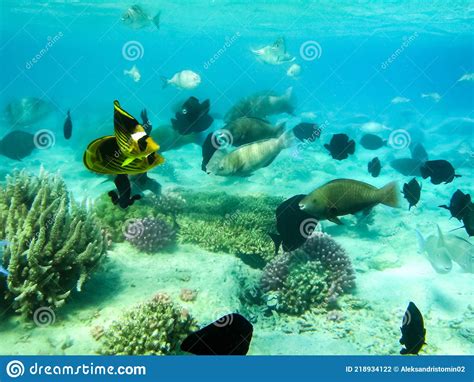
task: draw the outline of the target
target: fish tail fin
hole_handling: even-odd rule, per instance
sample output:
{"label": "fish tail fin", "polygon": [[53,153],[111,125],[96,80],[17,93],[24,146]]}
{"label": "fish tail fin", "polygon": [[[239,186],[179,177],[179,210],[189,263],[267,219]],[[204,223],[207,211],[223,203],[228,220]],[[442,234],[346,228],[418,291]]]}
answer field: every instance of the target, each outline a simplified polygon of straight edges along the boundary
{"label": "fish tail fin", "polygon": [[380,202],[385,205],[395,208],[399,207],[400,202],[398,186],[397,182],[394,181],[389,183],[379,190],[381,195],[381,200]]}
{"label": "fish tail fin", "polygon": [[169,84],[169,83],[168,79],[164,76],[160,76],[160,78],[162,82],[162,89],[166,88]]}
{"label": "fish tail fin", "polygon": [[279,135],[280,134],[284,133],[284,132],[286,128],[286,122],[281,122],[283,123],[279,123],[276,127]]}
{"label": "fish tail fin", "polygon": [[293,133],[292,130],[288,130],[283,132],[278,139],[279,139],[279,142],[283,148],[288,148],[292,146],[296,141],[296,138]]}
{"label": "fish tail fin", "polygon": [[418,246],[418,252],[421,253],[424,251],[425,245],[425,240],[423,236],[419,230],[417,229],[415,229],[416,234],[417,238]]}
{"label": "fish tail fin", "polygon": [[160,23],[161,13],[161,9],[153,18],[152,20],[157,29],[160,29]]}
{"label": "fish tail fin", "polygon": [[282,242],[282,239],[280,235],[272,233],[268,233],[274,243],[275,247],[275,255],[279,253],[278,252]]}

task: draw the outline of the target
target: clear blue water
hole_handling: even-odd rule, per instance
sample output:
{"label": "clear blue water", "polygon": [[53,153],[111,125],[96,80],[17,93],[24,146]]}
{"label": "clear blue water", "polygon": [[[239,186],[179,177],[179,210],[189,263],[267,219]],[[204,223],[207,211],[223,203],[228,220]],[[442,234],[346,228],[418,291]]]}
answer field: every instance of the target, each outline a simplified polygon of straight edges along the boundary
{"label": "clear blue water", "polygon": [[[271,116],[271,122],[286,120],[288,127],[304,120],[327,124],[323,136],[325,144],[332,133],[345,132],[355,138],[362,136],[354,117],[385,124],[389,129],[408,129],[412,141],[421,141],[432,157],[449,159],[463,176],[450,184],[433,187],[427,180],[425,205],[411,222],[411,215],[403,215],[405,229],[413,234],[416,225],[433,230],[432,221],[441,222],[446,232],[458,225],[436,206],[445,203],[457,188],[472,194],[474,84],[472,80],[459,81],[463,75],[474,73],[473,6],[471,1],[436,2],[414,1],[176,1],[144,1],[140,3],[152,16],[161,10],[160,30],[151,25],[138,30],[127,27],[119,18],[131,4],[127,2],[85,1],[3,1],[0,6],[0,109],[16,98],[37,97],[52,104],[55,112],[47,119],[25,129],[32,132],[43,127],[55,133],[56,147],[40,152],[22,162],[7,160],[0,166],[2,180],[13,168],[25,168],[36,171],[41,163],[49,171],[61,170],[78,199],[82,188],[93,199],[105,190],[96,190],[98,181],[82,167],[82,152],[92,139],[111,133],[113,102],[117,98],[126,110],[137,117],[141,109],[147,108],[154,126],[169,123],[174,105],[192,95],[202,100],[209,98],[216,123],[211,129],[224,125],[220,118],[241,98],[263,90],[281,93],[292,86],[298,104],[294,116]],[[363,152],[349,165],[323,158],[309,151],[302,162],[289,162],[286,153],[275,162],[273,180],[269,169],[262,170],[266,178],[259,175],[230,184],[212,180],[200,171],[200,148],[194,144],[164,155],[183,177],[166,185],[246,194],[259,191],[287,198],[299,192],[309,192],[326,181],[343,176],[373,181],[366,173],[366,163],[373,156]],[[288,64],[270,65],[259,62],[251,51],[273,43],[280,35],[285,37],[288,51],[303,69],[297,79],[287,76]],[[195,90],[162,89],[160,76],[169,77],[186,68],[201,75],[202,83]],[[70,108],[74,126],[72,141],[64,141],[62,129],[65,114]],[[133,62],[122,51],[129,42],[139,46],[142,57]],[[345,245],[357,246],[358,235],[329,228],[330,232],[346,240]],[[316,42],[318,59],[305,59],[300,48],[309,42]],[[454,320],[465,311],[468,301],[457,301],[457,308],[442,318]],[[472,297],[472,275],[463,273],[463,293]],[[142,78],[136,83],[122,72],[135,64]],[[387,170],[379,184],[395,179],[401,183],[410,180]],[[436,347],[437,354],[454,353],[457,342]],[[12,130],[3,115],[0,121],[0,138]],[[397,254],[403,254],[404,237],[393,245]],[[403,155],[393,150],[384,154],[386,161]],[[461,353],[472,352],[472,342],[464,342]],[[292,169],[304,172],[313,165],[306,177],[291,174]],[[439,103],[421,94],[439,93]],[[380,214],[389,220],[393,215],[384,209]],[[396,103],[396,97],[407,98],[408,102]],[[261,353],[273,353],[262,344]],[[412,234],[410,248],[417,246]],[[230,40],[225,52],[218,52]],[[214,63],[206,65],[212,57],[217,57]],[[374,248],[382,244],[374,240]],[[51,46],[42,53],[49,41]],[[425,261],[427,272],[432,270]]]}

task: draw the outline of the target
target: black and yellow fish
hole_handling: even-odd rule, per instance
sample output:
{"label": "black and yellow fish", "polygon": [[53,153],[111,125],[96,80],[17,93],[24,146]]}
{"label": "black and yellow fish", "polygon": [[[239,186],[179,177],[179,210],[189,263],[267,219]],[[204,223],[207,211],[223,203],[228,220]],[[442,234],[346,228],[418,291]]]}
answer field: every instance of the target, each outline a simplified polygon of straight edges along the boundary
{"label": "black and yellow fish", "polygon": [[118,101],[114,101],[114,125],[115,135],[102,137],[95,140],[90,143],[85,151],[83,160],[85,165],[89,170],[97,173],[114,175],[123,174],[133,175],[143,173],[164,162],[164,158],[156,152],[160,147],[151,137],[147,135],[142,125],[140,125],[136,119],[121,108]]}

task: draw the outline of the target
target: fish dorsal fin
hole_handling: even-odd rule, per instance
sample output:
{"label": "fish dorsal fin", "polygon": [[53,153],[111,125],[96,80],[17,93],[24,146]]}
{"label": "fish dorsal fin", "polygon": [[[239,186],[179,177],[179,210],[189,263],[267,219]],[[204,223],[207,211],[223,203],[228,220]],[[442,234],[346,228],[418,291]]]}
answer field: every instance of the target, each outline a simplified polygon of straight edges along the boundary
{"label": "fish dorsal fin", "polygon": [[416,234],[418,243],[418,251],[419,253],[423,253],[425,249],[426,242],[425,239],[422,234],[418,229],[415,230]]}
{"label": "fish dorsal fin", "polygon": [[132,147],[132,134],[140,133],[145,132],[143,128],[136,119],[124,110],[121,107],[117,99],[114,103],[114,128],[115,134],[119,147],[125,154],[130,152]]}
{"label": "fish dorsal fin", "polygon": [[445,243],[444,236],[438,224],[437,223],[438,239],[438,247],[445,247]]}

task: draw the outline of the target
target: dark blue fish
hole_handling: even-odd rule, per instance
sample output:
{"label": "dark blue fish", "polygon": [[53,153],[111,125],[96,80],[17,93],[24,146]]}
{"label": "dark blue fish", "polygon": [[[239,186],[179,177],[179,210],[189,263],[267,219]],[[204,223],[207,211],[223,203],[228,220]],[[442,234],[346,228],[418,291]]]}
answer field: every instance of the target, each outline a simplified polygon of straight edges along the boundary
{"label": "dark blue fish", "polygon": [[465,215],[468,211],[468,207],[472,204],[471,201],[471,196],[468,194],[464,194],[459,188],[452,196],[450,200],[449,206],[447,205],[440,205],[439,207],[449,210],[451,214],[451,216],[461,221]]}
{"label": "dark blue fish", "polygon": [[386,145],[387,141],[378,136],[374,134],[366,134],[361,138],[360,143],[365,149],[372,150],[376,150]]}
{"label": "dark blue fish", "polygon": [[64,124],[63,129],[65,139],[70,139],[72,135],[72,129],[73,127],[71,118],[70,113],[70,109],[69,111],[68,109],[67,114]]}
{"label": "dark blue fish", "polygon": [[181,347],[182,351],[198,355],[246,355],[248,352],[253,333],[253,325],[244,317],[237,313],[232,313],[222,317],[209,325],[191,334],[182,342]]}
{"label": "dark blue fish", "polygon": [[191,97],[184,102],[180,110],[175,114],[175,118],[171,120],[173,128],[181,134],[185,135],[193,133],[202,132],[208,129],[214,121],[212,117],[208,114],[210,110],[210,101],[206,100],[200,103],[198,99],[194,97]]}
{"label": "dark blue fish", "polygon": [[313,123],[309,123],[303,122],[304,123],[300,123],[293,128],[293,132],[296,138],[297,138],[301,141],[310,140],[311,142],[320,137],[321,133],[321,129],[317,124]]}
{"label": "dark blue fish", "polygon": [[414,178],[409,182],[404,184],[403,189],[404,198],[409,202],[409,210],[419,202],[421,194],[421,185],[417,182],[416,178]]}
{"label": "dark blue fish", "polygon": [[347,159],[350,154],[354,154],[355,150],[355,143],[353,140],[349,140],[349,137],[345,134],[334,134],[331,139],[330,143],[323,146],[329,151],[333,159],[340,160]]}
{"label": "dark blue fish", "polygon": [[429,177],[431,181],[431,183],[436,185],[444,182],[445,184],[453,181],[457,177],[461,177],[461,175],[455,174],[455,170],[451,163],[445,160],[429,160],[424,163],[420,168],[421,176],[425,179]]}
{"label": "dark blue fish", "polygon": [[401,328],[402,336],[399,343],[406,346],[400,350],[400,354],[404,355],[407,354],[418,354],[425,342],[426,330],[424,327],[424,321],[421,313],[414,303],[410,302],[404,315]]}
{"label": "dark blue fish", "polygon": [[382,168],[381,165],[380,161],[377,156],[368,163],[368,171],[373,177],[377,177],[380,175],[381,169]]}
{"label": "dark blue fish", "polygon": [[148,117],[146,108],[145,110],[144,108],[141,112],[142,125],[147,135],[151,135],[150,134],[152,130],[152,124]]}
{"label": "dark blue fish", "polygon": [[111,198],[113,204],[116,205],[118,204],[121,208],[125,209],[134,204],[134,201],[142,199],[140,195],[131,196],[132,191],[131,186],[130,180],[126,174],[120,174],[115,178],[114,182],[118,191],[110,191],[108,194]]}

